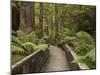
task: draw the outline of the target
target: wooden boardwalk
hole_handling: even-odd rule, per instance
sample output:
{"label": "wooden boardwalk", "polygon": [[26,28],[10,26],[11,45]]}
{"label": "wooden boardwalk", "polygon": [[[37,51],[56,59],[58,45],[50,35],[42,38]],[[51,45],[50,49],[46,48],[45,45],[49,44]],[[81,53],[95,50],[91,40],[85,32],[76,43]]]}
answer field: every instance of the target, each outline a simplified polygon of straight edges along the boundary
{"label": "wooden boardwalk", "polygon": [[[72,59],[73,61],[74,59],[77,54],[75,54],[75,52],[66,44],[65,46],[67,50],[65,51],[64,51],[59,47],[51,45],[50,45],[48,50],[46,51],[48,52],[42,52],[40,49],[40,51],[38,50],[35,52],[22,59],[22,60],[13,65],[12,66],[12,73],[14,74],[29,73],[39,73],[43,72],[41,73],[46,72],[54,72],[69,71],[78,70],[85,69],[89,69],[86,64],[82,63],[79,63],[75,64],[77,63],[72,63]],[[18,70],[19,69],[21,70]]]}
{"label": "wooden boardwalk", "polygon": [[47,62],[41,71],[42,72],[47,72],[60,71],[65,71],[70,70],[67,62],[68,62],[66,58],[65,52],[60,48],[55,46],[50,45],[49,48],[49,57]]}

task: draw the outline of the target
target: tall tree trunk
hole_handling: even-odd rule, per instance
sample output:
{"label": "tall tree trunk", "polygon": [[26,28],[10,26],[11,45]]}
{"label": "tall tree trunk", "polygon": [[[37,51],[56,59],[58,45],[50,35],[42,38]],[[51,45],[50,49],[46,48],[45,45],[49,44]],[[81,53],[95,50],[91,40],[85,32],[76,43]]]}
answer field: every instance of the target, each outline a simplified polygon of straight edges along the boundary
{"label": "tall tree trunk", "polygon": [[47,35],[49,34],[48,29],[48,17],[45,18],[46,23],[45,27],[45,31]]}
{"label": "tall tree trunk", "polygon": [[40,3],[40,9],[39,22],[39,38],[43,37],[43,3]]}
{"label": "tall tree trunk", "polygon": [[33,29],[35,32],[35,3],[33,3],[33,9],[32,7],[33,11]]}
{"label": "tall tree trunk", "polygon": [[12,6],[12,30],[16,31],[17,30],[19,29],[20,19],[20,13],[18,8],[14,6]]}
{"label": "tall tree trunk", "polygon": [[30,2],[21,2],[20,11],[20,28],[19,29],[25,32],[29,32],[28,33],[33,31],[33,5],[32,4],[34,3]]}
{"label": "tall tree trunk", "polygon": [[59,27],[58,24],[59,26],[58,21],[58,17],[59,19],[58,14],[58,9],[56,4],[55,7],[55,38],[59,37],[58,36],[59,30],[58,31]]}

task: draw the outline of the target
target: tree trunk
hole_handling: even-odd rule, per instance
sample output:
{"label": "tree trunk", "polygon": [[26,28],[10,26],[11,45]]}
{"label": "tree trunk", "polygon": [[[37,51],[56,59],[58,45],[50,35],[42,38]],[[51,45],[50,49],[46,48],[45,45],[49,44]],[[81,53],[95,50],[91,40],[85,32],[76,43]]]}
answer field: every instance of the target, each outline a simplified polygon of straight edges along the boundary
{"label": "tree trunk", "polygon": [[12,30],[16,31],[17,30],[19,29],[20,20],[19,17],[20,19],[20,14],[19,9],[14,6],[12,6]]}
{"label": "tree trunk", "polygon": [[39,38],[43,37],[43,3],[40,3],[40,9],[39,22]]}
{"label": "tree trunk", "polygon": [[35,3],[33,3],[33,29],[35,32]]}
{"label": "tree trunk", "polygon": [[56,4],[55,7],[55,38],[57,38],[59,32],[58,28],[59,30],[59,26],[57,25],[59,25],[58,22],[58,17],[59,19],[58,14],[58,9]]}
{"label": "tree trunk", "polygon": [[29,32],[28,33],[33,31],[33,13],[34,15],[33,10],[33,5],[32,4],[34,3],[30,2],[21,2],[20,11],[20,28],[19,29],[25,32]]}

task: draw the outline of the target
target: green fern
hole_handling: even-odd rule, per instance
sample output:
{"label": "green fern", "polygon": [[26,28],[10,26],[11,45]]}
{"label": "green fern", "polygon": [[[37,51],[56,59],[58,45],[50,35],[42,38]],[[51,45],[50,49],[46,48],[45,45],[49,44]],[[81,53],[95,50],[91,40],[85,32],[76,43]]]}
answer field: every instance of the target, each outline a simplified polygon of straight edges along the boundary
{"label": "green fern", "polygon": [[96,51],[94,47],[90,52],[86,54],[86,57],[90,57],[93,62],[97,61],[96,60]]}
{"label": "green fern", "polygon": [[48,42],[43,38],[39,40],[38,43],[39,44],[44,44]]}
{"label": "green fern", "polygon": [[32,32],[29,34],[28,33],[28,38],[29,38],[28,42],[36,43],[37,41],[37,36],[35,32],[34,31]]}
{"label": "green fern", "polygon": [[21,46],[22,42],[19,40],[20,39],[14,36],[12,36],[12,45]]}
{"label": "green fern", "polygon": [[90,51],[94,48],[95,48],[95,43],[93,37],[92,39],[92,35],[91,37],[88,33],[81,31],[77,33],[76,34],[76,38],[71,41],[72,44],[77,54],[82,55],[84,55]]}
{"label": "green fern", "polygon": [[29,41],[28,35],[29,34],[22,31],[18,30],[20,31],[17,31],[17,38],[24,43]]}
{"label": "green fern", "polygon": [[24,49],[18,46],[16,46],[12,45],[11,48],[12,48],[12,52],[13,54],[22,55],[26,55],[26,53]]}
{"label": "green fern", "polygon": [[[78,54],[78,57],[77,57],[71,62],[76,63],[85,63],[91,68],[95,68],[95,63],[96,65],[95,60],[96,62],[95,53],[95,41],[91,35],[86,32],[82,31],[76,33],[76,35],[71,35],[73,34],[69,33],[68,29],[66,33],[66,29],[65,32],[61,34],[60,35],[59,39],[61,44],[66,44],[66,43],[72,46],[77,54]],[[68,31],[69,34],[67,34]]]}
{"label": "green fern", "polygon": [[12,64],[14,64],[19,61],[25,57],[25,55],[24,55],[12,54]]}
{"label": "green fern", "polygon": [[36,32],[26,33],[22,31],[17,30],[19,31],[16,32],[13,32],[12,37],[12,44],[11,49],[12,47],[13,62],[14,63],[20,60],[27,55],[31,54],[32,53],[37,50],[43,50],[43,51],[47,50],[48,46],[48,45],[44,43],[47,43],[46,40],[43,39],[47,37],[43,37],[43,38],[39,40],[38,38],[37,40],[37,37],[35,33]]}
{"label": "green fern", "polygon": [[[26,33],[22,31],[17,31],[16,33],[17,33],[17,37],[14,36],[12,36],[12,45],[16,47],[13,48],[15,50],[17,47],[23,49],[28,54],[32,53],[33,52],[37,50],[44,50],[48,48],[47,45],[45,44],[47,42],[44,40],[44,38],[40,39],[40,40],[39,39],[37,45],[33,43],[36,43],[37,40],[36,38],[37,37],[36,34],[34,32],[32,32],[28,34],[28,33]],[[16,50],[19,51],[19,53],[21,54],[20,52],[22,52],[20,50]],[[17,54],[18,52],[16,52]],[[43,44],[41,45],[41,44]],[[15,52],[15,51],[14,52]]]}
{"label": "green fern", "polygon": [[95,53],[95,42],[92,36],[85,32],[81,31],[77,33],[76,34],[76,38],[71,41],[71,42],[73,45],[75,52],[80,56],[76,57],[76,60],[75,58],[74,62],[78,62],[85,63],[91,68],[95,68],[96,63],[94,62],[96,62]]}
{"label": "green fern", "polygon": [[75,59],[71,62],[74,63],[86,63],[86,59],[85,61],[86,57],[84,56],[79,56],[75,57]]}
{"label": "green fern", "polygon": [[26,49],[28,53],[32,53],[32,52],[36,51],[37,46],[33,43],[29,42],[27,42],[21,45],[22,46]]}
{"label": "green fern", "polygon": [[38,45],[37,49],[39,50],[43,50],[44,51],[48,49],[48,45],[46,44],[40,44],[42,45]]}
{"label": "green fern", "polygon": [[30,33],[26,33],[22,31],[17,31],[17,36],[23,43],[30,42],[35,43],[36,41],[37,36],[36,35],[34,31]]}
{"label": "green fern", "polygon": [[94,44],[94,40],[92,36],[86,32],[82,31],[81,31],[77,33],[76,32],[76,36],[79,38],[83,39],[88,40],[87,43],[90,44]]}

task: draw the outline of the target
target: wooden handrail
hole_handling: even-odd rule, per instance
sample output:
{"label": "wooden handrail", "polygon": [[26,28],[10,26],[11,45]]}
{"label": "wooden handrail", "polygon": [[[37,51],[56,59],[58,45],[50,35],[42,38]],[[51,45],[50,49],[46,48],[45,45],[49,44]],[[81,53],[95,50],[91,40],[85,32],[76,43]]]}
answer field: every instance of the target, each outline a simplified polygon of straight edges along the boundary
{"label": "wooden handrail", "polygon": [[12,71],[16,69],[18,67],[24,64],[33,57],[42,50],[38,50],[29,55],[24,58],[16,63],[12,65],[11,70],[12,68]]}
{"label": "wooden handrail", "polygon": [[[73,49],[72,51],[72,49],[69,45],[65,44],[66,47],[73,57],[74,59],[78,56],[74,51]],[[84,70],[85,69],[89,69],[89,67],[84,63],[77,63],[79,67],[79,68]]]}

